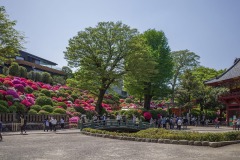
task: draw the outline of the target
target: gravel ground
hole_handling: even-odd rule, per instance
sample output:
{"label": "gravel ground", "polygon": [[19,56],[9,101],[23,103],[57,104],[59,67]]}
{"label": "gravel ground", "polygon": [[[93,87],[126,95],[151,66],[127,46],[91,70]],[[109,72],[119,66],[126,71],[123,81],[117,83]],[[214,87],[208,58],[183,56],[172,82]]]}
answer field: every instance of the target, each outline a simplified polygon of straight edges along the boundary
{"label": "gravel ground", "polygon": [[173,160],[177,159],[192,160],[231,160],[240,160],[240,144],[226,146],[218,148],[214,148],[199,146],[176,145],[170,144],[149,143],[141,142],[127,141],[87,136],[79,133],[69,134],[57,134],[51,133],[49,134],[37,134],[21,135],[3,136],[4,140],[0,144],[0,160],[45,160],[49,159],[54,160],[62,160],[69,159],[73,160],[77,159],[86,160],[142,160],[148,159],[155,160]]}

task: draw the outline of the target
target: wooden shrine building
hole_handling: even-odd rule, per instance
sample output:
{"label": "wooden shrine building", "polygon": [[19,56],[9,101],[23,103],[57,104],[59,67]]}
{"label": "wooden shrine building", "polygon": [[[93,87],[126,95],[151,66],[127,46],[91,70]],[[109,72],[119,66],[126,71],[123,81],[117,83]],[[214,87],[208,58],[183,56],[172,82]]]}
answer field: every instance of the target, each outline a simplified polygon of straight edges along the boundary
{"label": "wooden shrine building", "polygon": [[228,125],[232,125],[232,120],[236,118],[240,117],[240,58],[237,58],[234,62],[233,66],[232,66],[226,71],[221,75],[213,79],[206,81],[205,80],[205,84],[210,86],[217,87],[225,87],[230,89],[229,93],[222,95],[218,99],[226,105],[226,120]]}

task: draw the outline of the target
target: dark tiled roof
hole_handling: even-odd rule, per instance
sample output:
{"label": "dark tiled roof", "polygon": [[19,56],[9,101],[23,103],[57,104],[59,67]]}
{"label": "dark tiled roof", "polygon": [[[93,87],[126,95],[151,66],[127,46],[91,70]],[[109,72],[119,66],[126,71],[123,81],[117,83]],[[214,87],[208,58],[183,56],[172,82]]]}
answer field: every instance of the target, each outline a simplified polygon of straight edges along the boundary
{"label": "dark tiled roof", "polygon": [[37,64],[33,63],[23,60],[16,60],[16,61],[18,64],[28,66],[33,67],[37,69],[51,73],[62,75],[65,75],[65,72],[51,68]]}
{"label": "dark tiled roof", "polygon": [[227,80],[238,78],[240,78],[240,58],[238,58],[237,60],[236,58],[234,65],[232,66],[226,71],[221,75],[215,78],[204,82],[205,84],[210,85],[214,84],[215,83],[221,83]]}
{"label": "dark tiled roof", "polygon": [[20,55],[25,54],[30,56],[31,57],[35,58],[39,60],[43,60],[47,62],[48,63],[50,64],[48,65],[57,65],[57,63],[53,62],[43,58],[37,56],[24,51],[21,51],[20,49],[19,53]]}

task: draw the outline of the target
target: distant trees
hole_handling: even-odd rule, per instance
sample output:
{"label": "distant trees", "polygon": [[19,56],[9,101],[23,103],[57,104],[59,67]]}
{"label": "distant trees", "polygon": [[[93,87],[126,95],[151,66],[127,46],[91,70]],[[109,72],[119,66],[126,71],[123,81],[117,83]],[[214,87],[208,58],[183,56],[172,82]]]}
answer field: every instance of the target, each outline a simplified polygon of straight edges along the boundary
{"label": "distant trees", "polygon": [[199,61],[200,57],[193,52],[191,52],[188,50],[179,50],[181,51],[177,51],[171,52],[171,55],[173,59],[173,76],[170,82],[172,94],[171,99],[171,100],[174,104],[175,94],[176,94],[175,91],[176,88],[179,83],[179,79],[182,74],[187,70],[189,69],[193,69],[193,68],[198,66],[200,62]]}
{"label": "distant trees", "polygon": [[66,74],[65,79],[70,78],[74,77],[73,76],[73,73],[71,69],[69,67],[65,66],[63,66],[62,69],[62,71]]}
{"label": "distant trees", "polygon": [[24,38],[22,34],[18,31],[14,29],[15,24],[16,26],[16,21],[11,21],[8,16],[4,7],[2,6],[0,6],[0,62],[1,64],[5,62],[10,62],[15,59],[16,55],[18,55],[18,51],[23,48],[22,45]]}

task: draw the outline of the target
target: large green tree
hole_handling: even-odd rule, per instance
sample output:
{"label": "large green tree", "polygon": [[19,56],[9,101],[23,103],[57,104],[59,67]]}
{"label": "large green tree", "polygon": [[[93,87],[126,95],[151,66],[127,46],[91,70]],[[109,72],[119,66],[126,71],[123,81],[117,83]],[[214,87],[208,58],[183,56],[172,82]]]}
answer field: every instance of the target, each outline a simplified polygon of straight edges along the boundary
{"label": "large green tree", "polygon": [[173,71],[173,77],[170,84],[171,86],[172,96],[171,98],[173,103],[174,103],[175,95],[175,90],[177,86],[179,83],[179,79],[180,77],[186,70],[191,69],[199,65],[199,61],[200,57],[193,52],[191,52],[188,50],[179,50],[181,51],[177,51],[171,52],[171,55],[173,59],[174,64]]}
{"label": "large green tree", "polygon": [[190,110],[193,105],[199,104],[202,115],[204,109],[208,109],[221,108],[222,104],[218,102],[218,96],[228,91],[226,88],[214,88],[204,85],[204,81],[214,78],[218,75],[222,74],[225,70],[220,70],[218,71],[214,69],[209,68],[202,66],[195,68],[191,70],[186,70],[180,77],[180,81],[179,85],[176,89],[176,99],[178,103],[182,106],[185,106],[188,110],[189,108]]}
{"label": "large green tree", "polygon": [[4,7],[2,6],[0,6],[0,64],[2,64],[5,62],[10,62],[15,59],[16,55],[18,55],[18,51],[23,48],[22,45],[22,43],[24,39],[23,35],[13,27],[16,25],[16,21],[11,21],[8,16]]}
{"label": "large green tree", "polygon": [[138,31],[120,22],[101,22],[95,27],[91,27],[87,28],[83,31],[78,32],[78,35],[74,37],[69,40],[69,45],[65,54],[65,58],[68,62],[69,66],[78,68],[74,76],[74,79],[69,79],[68,83],[79,87],[83,89],[87,89],[92,92],[95,92],[98,96],[96,106],[96,110],[100,115],[102,111],[102,101],[104,97],[105,92],[110,86],[110,85],[118,83],[123,77],[126,73],[131,71],[135,69],[140,65],[138,60],[141,55],[145,55],[148,50],[146,46],[138,35]]}
{"label": "large green tree", "polygon": [[204,81],[214,78],[223,73],[226,70],[217,70],[210,68],[202,66],[195,68],[192,72],[192,73],[197,81],[198,81],[198,89],[196,93],[196,97],[195,98],[200,105],[201,110],[203,113],[203,109],[214,108],[219,107],[220,109],[222,105],[217,100],[219,95],[228,91],[228,89],[224,88],[213,88],[209,86],[205,85],[204,86]]}
{"label": "large green tree", "polygon": [[[158,31],[154,29],[150,29],[150,30],[145,31],[142,35],[149,49],[148,55],[150,61],[154,60],[151,64],[151,70],[145,70],[148,71],[148,77],[143,77],[140,75],[135,75],[132,77],[128,77],[128,79],[126,83],[128,88],[128,91],[136,92],[140,98],[142,95],[144,98],[144,108],[146,109],[150,109],[150,103],[153,97],[154,96],[163,98],[163,97],[167,96],[168,90],[169,92],[168,83],[172,76],[172,70],[173,66],[172,59],[170,55],[170,48],[168,44],[167,39],[163,31]],[[149,62],[148,64],[142,63],[142,65],[147,65],[148,67]]]}

